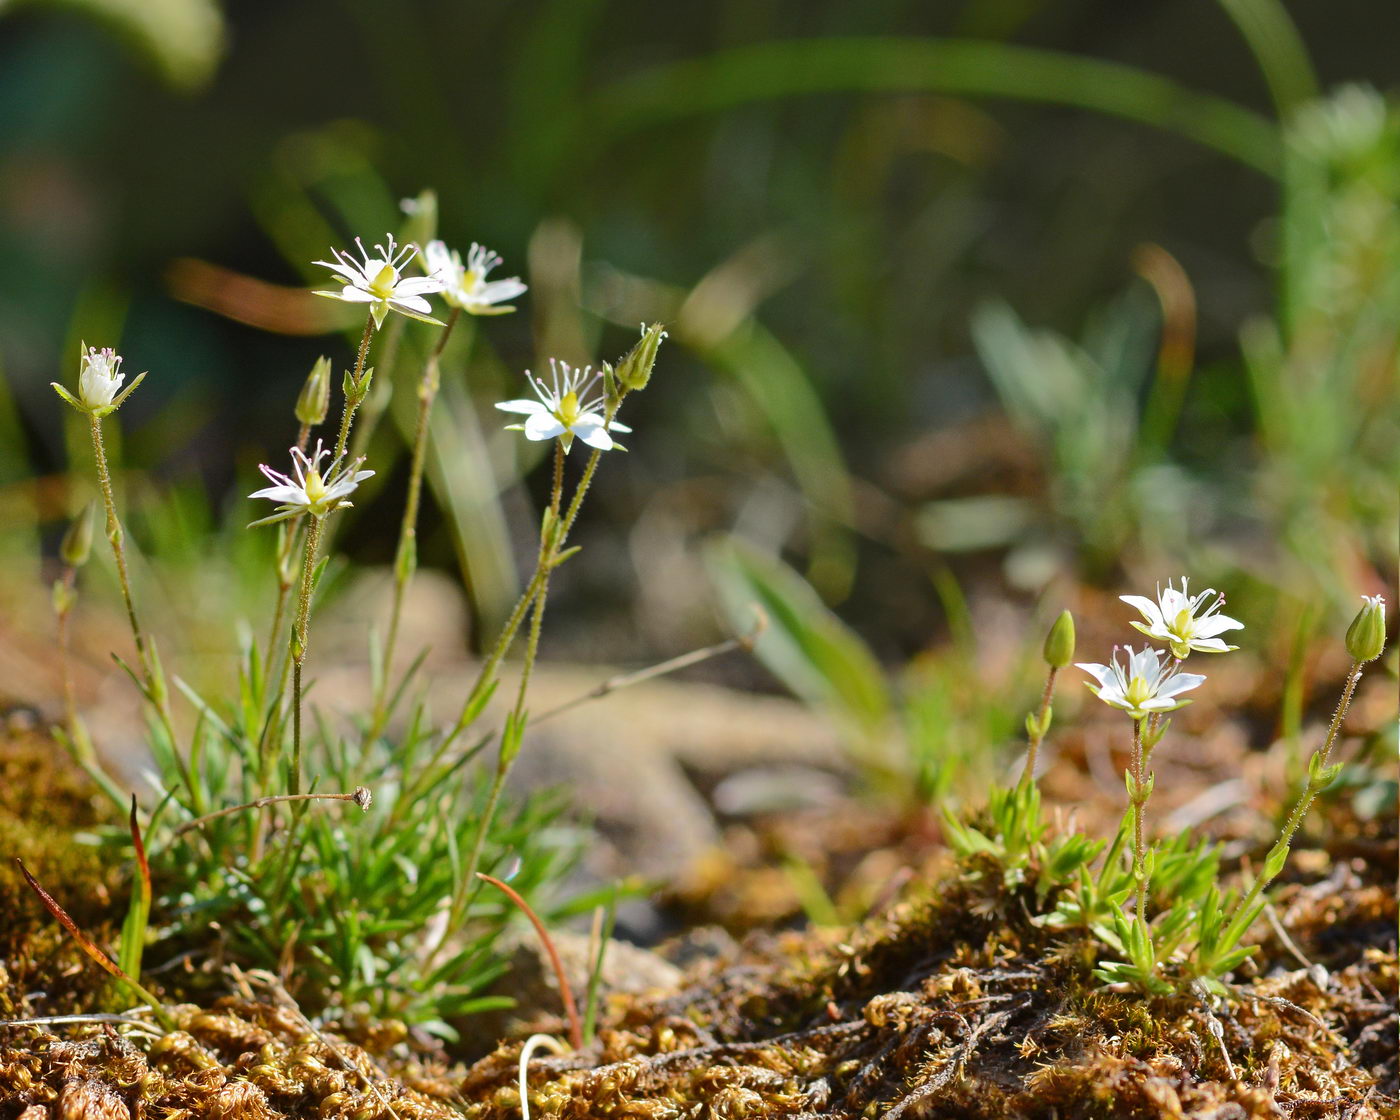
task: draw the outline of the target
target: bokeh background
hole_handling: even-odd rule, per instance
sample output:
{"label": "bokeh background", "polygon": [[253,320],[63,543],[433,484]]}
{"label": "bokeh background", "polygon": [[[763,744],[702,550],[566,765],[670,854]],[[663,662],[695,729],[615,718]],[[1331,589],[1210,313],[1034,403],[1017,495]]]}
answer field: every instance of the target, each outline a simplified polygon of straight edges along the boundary
{"label": "bokeh background", "polygon": [[[1394,14],[1372,2],[1018,0],[704,3],[306,0],[218,5],[207,0],[0,3],[0,510],[12,587],[35,587],[66,519],[86,497],[84,444],[46,385],[75,375],[78,341],[116,345],[149,380],[122,411],[124,480],[137,541],[169,578],[219,585],[210,609],[251,612],[267,584],[230,561],[264,546],[241,532],[256,461],[277,461],[295,431],[290,402],[318,353],[349,359],[352,325],[336,305],[305,296],[329,247],[403,226],[400,199],[435,190],[442,237],[490,244],[531,286],[518,313],[457,334],[448,374],[420,559],[465,579],[476,638],[512,599],[530,550],[542,472],[489,406],[552,355],[578,362],[617,358],[645,319],[672,326],[657,378],[632,406],[630,455],[609,458],[580,537],[589,558],[562,572],[547,655],[625,660],[671,654],[725,630],[711,593],[706,543],[731,532],[794,567],[883,660],[896,661],[1010,612],[1018,627],[1075,588],[1123,589],[1190,570],[1234,595],[1284,643],[1348,617],[1356,594],[1395,586],[1400,218]],[[379,474],[340,538],[350,558],[371,566],[391,559],[413,378],[403,376],[371,454]],[[405,368],[429,336],[404,332]],[[752,667],[710,667],[752,683]]]}

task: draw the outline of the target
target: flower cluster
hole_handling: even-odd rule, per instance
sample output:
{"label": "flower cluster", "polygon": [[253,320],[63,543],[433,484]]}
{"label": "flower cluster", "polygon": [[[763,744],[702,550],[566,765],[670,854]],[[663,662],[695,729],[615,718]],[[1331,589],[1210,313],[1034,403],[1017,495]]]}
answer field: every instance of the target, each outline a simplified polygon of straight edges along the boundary
{"label": "flower cluster", "polygon": [[1244,627],[1242,622],[1220,613],[1225,597],[1211,588],[1191,596],[1187,578],[1183,577],[1180,591],[1169,582],[1165,590],[1159,587],[1156,601],[1143,596],[1125,595],[1120,598],[1141,613],[1146,622],[1133,621],[1131,625],[1148,637],[1167,644],[1171,656],[1148,645],[1135,652],[1131,646],[1124,647],[1127,660],[1121,659],[1116,647],[1111,664],[1078,663],[1097,683],[1084,682],[1106,704],[1128,712],[1133,719],[1142,720],[1151,715],[1173,711],[1189,702],[1179,696],[1205,682],[1204,675],[1180,672],[1180,665],[1193,652],[1227,652],[1238,647],[1226,645],[1219,634]]}

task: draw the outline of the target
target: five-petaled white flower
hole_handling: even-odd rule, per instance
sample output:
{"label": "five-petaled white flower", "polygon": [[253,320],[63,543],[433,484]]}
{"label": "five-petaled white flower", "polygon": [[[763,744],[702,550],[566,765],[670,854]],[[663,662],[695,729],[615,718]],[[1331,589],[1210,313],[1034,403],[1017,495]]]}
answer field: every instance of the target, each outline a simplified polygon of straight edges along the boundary
{"label": "five-petaled white flower", "polygon": [[610,432],[631,432],[630,428],[614,421],[609,423],[602,409],[605,402],[601,393],[591,398],[586,395],[602,376],[588,368],[574,369],[566,362],[550,359],[553,383],[549,386],[526,370],[526,375],[539,400],[519,399],[496,403],[497,409],[526,415],[528,419],[521,424],[508,425],[506,430],[523,430],[529,439],[540,442],[558,437],[566,453],[576,436],[594,449],[605,450],[620,447],[611,437]]}
{"label": "five-petaled white flower", "polygon": [[1174,657],[1184,660],[1192,650],[1207,652],[1226,652],[1239,648],[1225,643],[1218,635],[1229,630],[1242,629],[1244,624],[1219,612],[1225,601],[1224,595],[1209,588],[1193,596],[1188,593],[1188,578],[1182,577],[1182,588],[1178,591],[1169,583],[1164,590],[1159,587],[1157,603],[1143,596],[1129,595],[1120,596],[1121,600],[1138,609],[1146,620],[1146,624],[1136,621],[1130,623],[1134,628],[1154,639],[1168,644]]}
{"label": "five-petaled white flower", "polygon": [[525,292],[528,286],[516,277],[487,282],[486,276],[503,262],[501,256],[474,242],[468,252],[465,266],[459,252],[451,249],[439,239],[428,243],[423,252],[425,266],[430,274],[438,277],[444,283],[443,298],[449,305],[475,315],[496,315],[515,311],[514,306],[500,304]]}
{"label": "five-petaled white flower", "polygon": [[1078,667],[1096,679],[1097,685],[1085,682],[1087,687],[1106,704],[1127,711],[1134,720],[1144,719],[1149,713],[1174,711],[1191,701],[1178,699],[1180,693],[1199,687],[1206,679],[1203,675],[1177,672],[1162,663],[1163,653],[1145,645],[1140,651],[1134,652],[1131,646],[1123,647],[1127,654],[1126,665],[1120,657],[1120,649],[1115,647],[1111,665],[1077,663]]}
{"label": "five-petaled white flower", "polygon": [[250,498],[265,498],[280,504],[275,514],[249,524],[249,528],[279,521],[306,513],[322,518],[339,507],[352,504],[344,500],[360,482],[376,473],[370,470],[359,470],[362,457],[342,466],[342,459],[335,459],[323,474],[320,468],[321,460],[332,453],[318,441],[314,453],[309,456],[298,447],[292,447],[294,477],[279,472],[264,464],[258,467],[273,485],[252,493]]}
{"label": "five-petaled white flower", "polygon": [[351,255],[332,248],[335,260],[313,262],[330,269],[346,282],[341,291],[318,291],[314,294],[349,302],[369,304],[377,330],[391,309],[416,319],[442,324],[428,313],[433,309],[424,296],[442,291],[445,283],[435,275],[416,277],[403,277],[400,270],[418,251],[415,245],[397,246],[392,235],[387,235],[387,246],[376,244],[373,253],[366,250],[358,237],[355,242],[363,259],[357,263]]}

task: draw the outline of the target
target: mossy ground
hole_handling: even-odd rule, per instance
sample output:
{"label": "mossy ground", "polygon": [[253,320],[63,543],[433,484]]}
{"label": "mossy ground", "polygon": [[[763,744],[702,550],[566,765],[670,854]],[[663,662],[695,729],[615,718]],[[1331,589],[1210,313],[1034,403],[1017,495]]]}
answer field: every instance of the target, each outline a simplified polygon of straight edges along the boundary
{"label": "mossy ground", "polygon": [[[1399,1094],[1394,820],[1362,826],[1333,806],[1327,835],[1348,840],[1303,850],[1278,898],[1298,950],[1317,968],[1305,968],[1276,935],[1267,934],[1253,973],[1218,1014],[1190,997],[1149,1001],[1103,990],[1091,976],[1093,950],[1074,936],[1048,934],[1034,924],[1034,894],[1003,890],[996,875],[952,871],[928,893],[845,930],[752,935],[734,958],[693,968],[684,988],[643,998],[612,996],[596,1042],[577,1055],[533,1058],[530,1067],[531,1115],[573,1118],[792,1117],[1138,1118],[1393,1117]],[[37,1119],[205,1116],[265,1120],[281,1117],[518,1117],[518,1037],[467,1068],[425,1048],[393,1024],[345,1023],[314,1030],[273,982],[225,972],[223,998],[172,1007],[182,1032],[167,1037],[105,1023],[7,1028],[0,1035],[0,1118]],[[72,833],[95,823],[90,793],[45,741],[20,739],[3,746],[0,840],[31,863],[88,928],[110,941],[118,888],[91,848],[72,842]],[[110,1009],[112,994],[102,977],[69,946],[15,875],[0,876],[4,962],[0,999],[5,1018]],[[537,1026],[558,1031],[552,1008],[533,1008]]]}

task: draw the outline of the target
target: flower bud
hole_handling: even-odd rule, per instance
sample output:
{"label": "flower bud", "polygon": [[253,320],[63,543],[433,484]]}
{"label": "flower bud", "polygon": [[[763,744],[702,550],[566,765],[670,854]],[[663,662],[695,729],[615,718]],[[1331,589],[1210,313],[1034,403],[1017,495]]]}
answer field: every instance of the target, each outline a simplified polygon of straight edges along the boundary
{"label": "flower bud", "polygon": [[1346,648],[1355,662],[1366,663],[1379,657],[1385,646],[1385,602],[1382,596],[1363,596],[1364,605],[1351,624],[1346,634]]}
{"label": "flower bud", "polygon": [[620,385],[629,392],[644,389],[650,378],[660,344],[668,335],[660,323],[649,326],[643,325],[640,340],[617,365],[615,375]]}
{"label": "flower bud", "polygon": [[90,554],[93,535],[94,502],[89,501],[81,512],[70,524],[62,540],[60,547],[60,556],[64,564],[75,569],[85,564]]}
{"label": "flower bud", "polygon": [[1043,648],[1043,657],[1047,664],[1054,669],[1063,669],[1072,662],[1076,641],[1075,628],[1072,614],[1067,610],[1063,610],[1048,633]]}
{"label": "flower bud", "polygon": [[331,385],[331,360],[323,355],[317,360],[309,374],[296,402],[295,413],[297,419],[302,425],[315,426],[325,421],[329,408]]}

